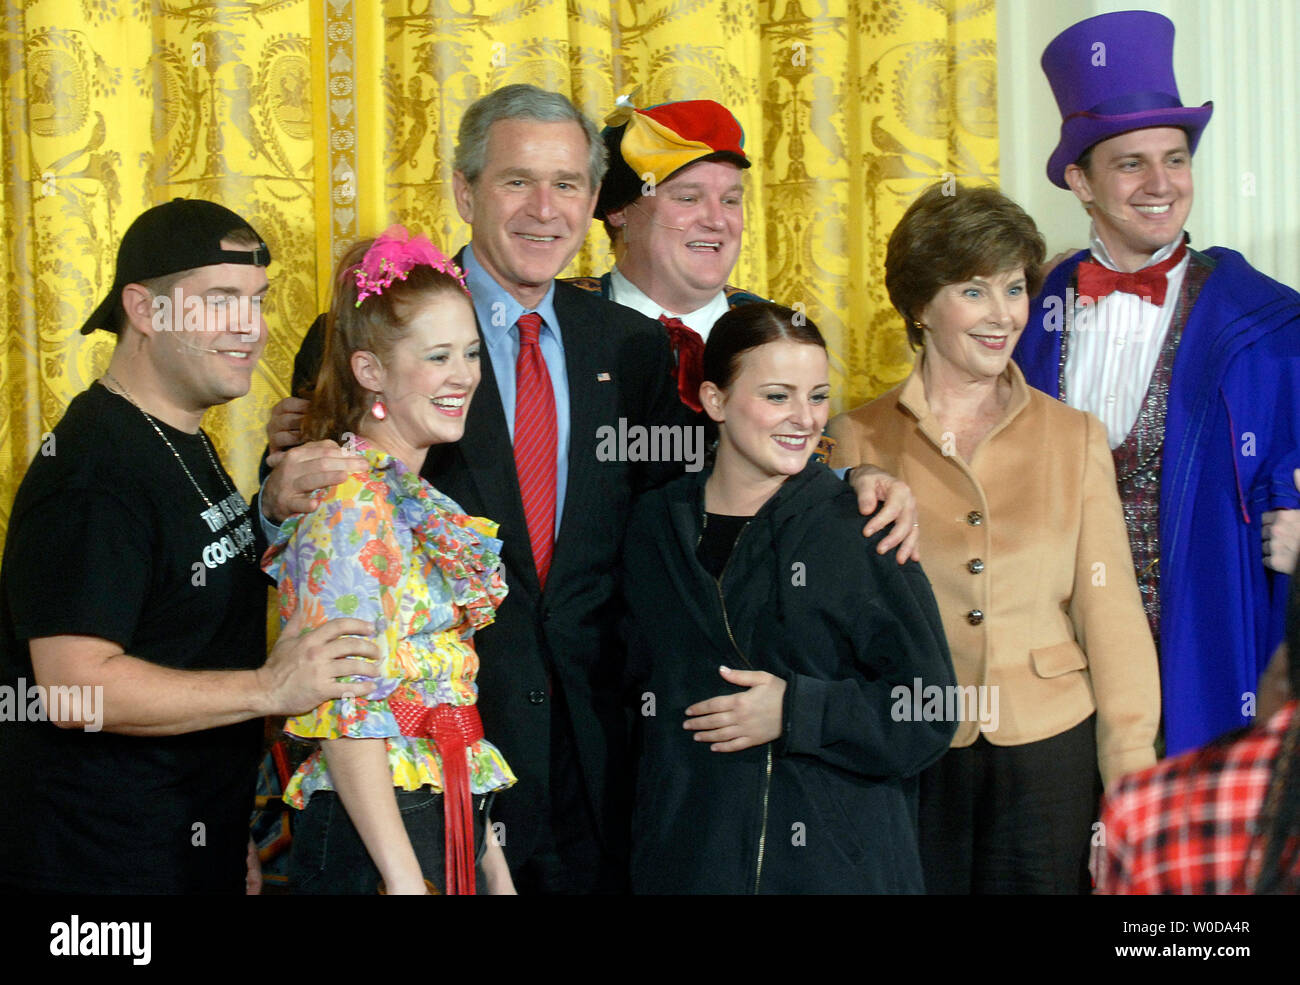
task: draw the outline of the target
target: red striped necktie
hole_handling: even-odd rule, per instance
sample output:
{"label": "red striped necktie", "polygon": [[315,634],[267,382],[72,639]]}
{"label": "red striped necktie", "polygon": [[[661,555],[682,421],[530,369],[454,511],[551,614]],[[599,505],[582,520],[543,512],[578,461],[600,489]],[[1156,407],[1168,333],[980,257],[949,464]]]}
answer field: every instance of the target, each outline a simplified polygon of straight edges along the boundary
{"label": "red striped necktie", "polygon": [[518,319],[520,346],[516,369],[516,394],[514,452],[518,480],[531,547],[540,585],[545,587],[553,554],[556,504],[557,430],[554,392],[538,340],[543,318],[535,313],[526,313]]}

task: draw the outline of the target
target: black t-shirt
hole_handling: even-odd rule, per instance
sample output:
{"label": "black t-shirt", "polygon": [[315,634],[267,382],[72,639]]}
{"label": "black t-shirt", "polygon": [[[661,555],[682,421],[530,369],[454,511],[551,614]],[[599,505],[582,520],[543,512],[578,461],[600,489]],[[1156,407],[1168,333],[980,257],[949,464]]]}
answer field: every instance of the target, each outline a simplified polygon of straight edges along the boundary
{"label": "black t-shirt", "polygon": [[206,504],[175,456],[139,409],[97,383],[76,398],[35,457],[14,501],[0,576],[0,685],[10,690],[14,712],[0,724],[0,883],[58,892],[235,892],[241,890],[262,724],[261,719],[177,736],[139,737],[24,720],[35,683],[27,640],[56,635],[94,635],[121,645],[127,654],[158,664],[183,669],[248,669],[264,663],[266,584],[255,560],[251,513],[223,470],[213,462],[201,438],[156,421],[212,505]]}
{"label": "black t-shirt", "polygon": [[706,512],[696,553],[698,561],[715,580],[720,578],[724,570],[740,534],[753,518],[752,516],[740,517]]}

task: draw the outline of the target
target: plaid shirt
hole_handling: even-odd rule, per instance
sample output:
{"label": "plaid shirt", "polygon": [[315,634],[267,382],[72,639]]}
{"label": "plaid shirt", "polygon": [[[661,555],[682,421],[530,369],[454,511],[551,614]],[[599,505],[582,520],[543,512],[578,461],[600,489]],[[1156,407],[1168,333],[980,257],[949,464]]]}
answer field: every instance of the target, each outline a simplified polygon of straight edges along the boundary
{"label": "plaid shirt", "polygon": [[1096,892],[1108,894],[1242,894],[1252,891],[1245,869],[1250,850],[1262,851],[1264,838],[1254,838],[1255,821],[1260,813],[1284,734],[1298,706],[1292,700],[1263,725],[1235,734],[1124,777],[1103,801],[1100,859]]}

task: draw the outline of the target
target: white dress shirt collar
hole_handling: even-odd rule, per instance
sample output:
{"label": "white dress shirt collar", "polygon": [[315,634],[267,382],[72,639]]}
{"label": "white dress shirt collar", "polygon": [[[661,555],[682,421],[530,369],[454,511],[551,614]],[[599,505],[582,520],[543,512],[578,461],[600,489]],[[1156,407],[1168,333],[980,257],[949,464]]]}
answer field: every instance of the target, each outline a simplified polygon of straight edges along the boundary
{"label": "white dress shirt collar", "polygon": [[[1158,307],[1147,300],[1118,290],[1092,304],[1076,304],[1065,369],[1065,398],[1070,406],[1095,414],[1105,425],[1110,448],[1119,448],[1133,428],[1140,413],[1171,324],[1191,255],[1187,255],[1166,273],[1168,288],[1164,304]],[[1093,226],[1090,237],[1093,258],[1105,267],[1118,270]],[[1174,252],[1183,240],[1183,234],[1154,253],[1145,266],[1162,262]]]}
{"label": "white dress shirt collar", "polygon": [[[1093,259],[1098,263],[1114,271],[1120,271],[1119,267],[1113,261],[1105,245],[1098,235],[1095,223],[1090,228],[1090,246]],[[1143,266],[1137,269],[1143,269],[1161,262],[1168,258],[1184,240],[1184,232],[1180,230],[1178,236],[1170,243],[1156,251]]]}
{"label": "white dress shirt collar", "polygon": [[705,305],[691,312],[682,314],[670,311],[653,300],[627,278],[615,267],[611,272],[611,299],[618,303],[631,308],[651,318],[657,319],[662,315],[676,317],[707,341],[708,335],[713,325],[728,309],[727,299],[724,291],[719,291],[717,295]]}

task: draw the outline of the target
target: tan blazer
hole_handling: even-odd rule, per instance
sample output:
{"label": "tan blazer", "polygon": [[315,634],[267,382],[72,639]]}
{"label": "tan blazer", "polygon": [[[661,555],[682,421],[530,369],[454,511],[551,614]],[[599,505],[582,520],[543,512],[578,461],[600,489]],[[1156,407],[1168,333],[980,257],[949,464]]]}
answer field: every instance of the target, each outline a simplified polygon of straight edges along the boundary
{"label": "tan blazer", "polygon": [[[1007,369],[1013,390],[1006,414],[965,463],[930,411],[921,376],[922,355],[908,380],[877,400],[833,419],[828,429],[837,442],[830,464],[839,467],[871,462],[908,482],[919,502],[921,559],[939,605],[959,684],[997,686],[997,728],[984,733],[994,745],[1017,745],[1053,737],[1084,720],[1096,710],[1099,768],[1106,786],[1124,774],[1153,763],[1160,704],[1156,651],[1139,597],[1106,432],[1099,420],[1029,387],[1014,362]],[[969,746],[979,735],[980,722],[967,720],[960,725],[952,746]]]}

